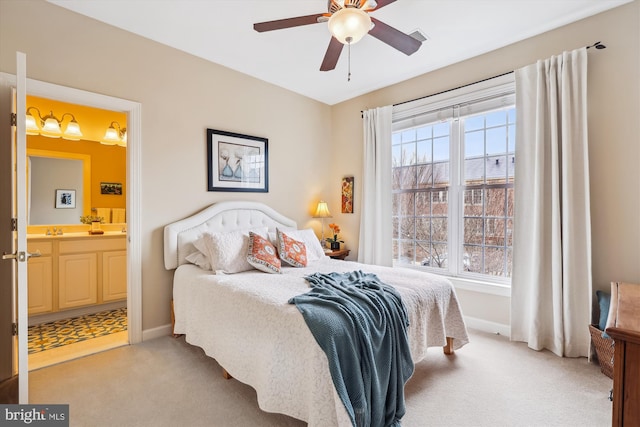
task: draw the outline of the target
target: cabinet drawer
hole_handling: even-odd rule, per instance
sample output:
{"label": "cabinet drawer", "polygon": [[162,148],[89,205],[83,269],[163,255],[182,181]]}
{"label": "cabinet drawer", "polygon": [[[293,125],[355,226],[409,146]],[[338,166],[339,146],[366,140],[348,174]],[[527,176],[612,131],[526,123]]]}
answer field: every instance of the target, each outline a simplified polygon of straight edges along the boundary
{"label": "cabinet drawer", "polygon": [[27,248],[28,252],[33,253],[39,250],[42,255],[52,255],[52,242],[48,241],[27,241]]}
{"label": "cabinet drawer", "polygon": [[122,237],[120,238],[114,238],[104,239],[98,238],[94,239],[90,238],[76,240],[60,241],[59,246],[59,250],[60,254],[84,252],[109,251],[114,250],[126,250],[126,239]]}

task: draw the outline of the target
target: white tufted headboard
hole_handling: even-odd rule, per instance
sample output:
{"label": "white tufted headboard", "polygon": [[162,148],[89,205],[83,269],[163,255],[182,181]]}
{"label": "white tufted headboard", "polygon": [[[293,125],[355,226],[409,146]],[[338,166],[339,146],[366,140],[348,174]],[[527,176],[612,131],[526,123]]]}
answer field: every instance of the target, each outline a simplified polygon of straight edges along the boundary
{"label": "white tufted headboard", "polygon": [[229,232],[254,227],[265,226],[269,227],[269,231],[275,231],[275,227],[286,228],[297,228],[296,222],[282,215],[267,205],[258,202],[244,201],[227,201],[217,203],[191,216],[165,226],[164,233],[164,261],[166,269],[174,269],[183,264],[187,263],[185,257],[196,251],[193,242],[204,232]]}

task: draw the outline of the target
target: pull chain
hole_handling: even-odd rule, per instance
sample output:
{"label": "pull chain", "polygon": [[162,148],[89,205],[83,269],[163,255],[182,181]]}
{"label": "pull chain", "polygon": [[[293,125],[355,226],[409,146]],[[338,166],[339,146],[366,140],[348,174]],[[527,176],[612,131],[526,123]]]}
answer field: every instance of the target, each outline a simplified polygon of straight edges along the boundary
{"label": "pull chain", "polygon": [[350,62],[351,45],[352,37],[347,37],[346,40],[348,44],[348,82],[350,81],[351,75],[351,67],[350,69],[351,61]]}

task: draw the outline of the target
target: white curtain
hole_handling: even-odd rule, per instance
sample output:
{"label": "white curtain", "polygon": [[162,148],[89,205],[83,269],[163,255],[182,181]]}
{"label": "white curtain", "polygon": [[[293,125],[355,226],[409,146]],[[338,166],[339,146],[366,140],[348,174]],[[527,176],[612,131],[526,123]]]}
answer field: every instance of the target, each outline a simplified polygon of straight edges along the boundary
{"label": "white curtain", "polygon": [[392,106],[386,106],[369,110],[363,111],[364,141],[364,158],[362,188],[362,202],[358,257],[358,261],[362,263],[392,266],[392,224],[391,214],[392,210],[391,181],[392,173],[391,168]]}
{"label": "white curtain", "polygon": [[511,304],[511,340],[527,342],[529,347],[536,350],[547,349],[560,356],[576,357],[589,355],[589,340],[588,325],[591,319],[591,300],[592,286],[587,116],[587,56],[586,47],[516,70],[517,145],[516,152],[514,247]]}

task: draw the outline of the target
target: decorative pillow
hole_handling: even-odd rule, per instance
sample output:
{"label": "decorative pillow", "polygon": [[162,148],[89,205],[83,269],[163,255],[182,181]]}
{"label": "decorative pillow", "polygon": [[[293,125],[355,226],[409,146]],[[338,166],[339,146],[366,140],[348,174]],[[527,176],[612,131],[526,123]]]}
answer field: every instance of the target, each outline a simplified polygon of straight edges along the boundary
{"label": "decorative pillow", "polygon": [[191,263],[196,265],[205,270],[211,270],[211,265],[208,258],[202,253],[199,251],[191,254],[185,257],[186,260]]}
{"label": "decorative pillow", "polygon": [[289,230],[283,230],[277,229],[277,232],[284,231],[289,237],[302,242],[306,245],[307,259],[310,262],[322,259],[326,256],[318,238],[312,229],[307,229],[297,230],[293,229]]}
{"label": "decorative pillow", "polygon": [[266,239],[259,235],[249,231],[249,246],[247,258],[248,263],[257,269],[264,272],[271,273],[281,273],[281,262],[278,256],[275,246]]}
{"label": "decorative pillow", "polygon": [[204,233],[202,236],[206,250],[205,255],[209,255],[209,260],[211,265],[211,269],[218,274],[231,274],[246,271],[254,268],[247,260],[247,256],[249,245],[249,232],[251,231],[266,238],[268,231],[268,227],[262,227],[245,230],[240,230],[224,233]]}
{"label": "decorative pillow", "polygon": [[[611,297],[610,293],[598,290],[596,294],[598,301],[600,314],[599,317],[599,322],[598,326],[600,330],[604,331],[605,330],[608,318]],[[602,337],[608,338],[609,336],[603,331]]]}
{"label": "decorative pillow", "polygon": [[296,240],[279,230],[277,231],[278,241],[278,248],[280,259],[292,266],[297,267],[306,267],[307,263],[306,247],[304,242]]}

